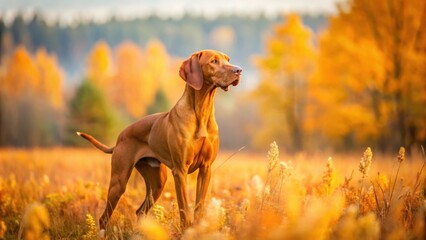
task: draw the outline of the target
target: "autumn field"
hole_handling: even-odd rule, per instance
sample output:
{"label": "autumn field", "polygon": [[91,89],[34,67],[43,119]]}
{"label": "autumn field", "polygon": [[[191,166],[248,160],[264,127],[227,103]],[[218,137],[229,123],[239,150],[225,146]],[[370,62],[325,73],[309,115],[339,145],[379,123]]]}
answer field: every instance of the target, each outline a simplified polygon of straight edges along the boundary
{"label": "autumn field", "polygon": [[[148,215],[136,217],[136,211],[145,198],[145,181],[136,171],[132,174],[126,190],[111,218],[106,233],[107,239],[352,239],[426,239],[426,152],[426,1],[410,0],[341,0],[319,1],[297,0],[281,1],[245,0],[225,1],[233,4],[213,4],[209,1],[175,0],[149,1],[81,1],[19,0],[0,3],[0,239],[98,239],[99,219],[106,205],[107,190],[110,179],[110,157],[91,147],[74,133],[86,132],[111,147],[126,126],[150,114],[170,111],[183,94],[194,91],[194,96],[205,96],[200,100],[178,102],[179,109],[195,109],[178,113],[183,116],[192,115],[183,121],[170,121],[180,132],[197,130],[195,137],[202,136],[205,129],[217,120],[221,149],[212,169],[212,177],[207,193],[204,216],[188,228],[182,230],[172,174],[168,171],[168,180],[164,192]],[[190,211],[194,210],[197,173],[187,177]],[[189,60],[200,68],[199,85],[194,87],[187,76]],[[240,80],[223,87],[224,69],[230,69]],[[159,9],[174,10],[176,2],[185,6],[178,15],[171,15]],[[224,53],[209,59],[202,49],[213,49]],[[334,2],[328,13],[317,9],[326,2]],[[299,6],[299,1],[305,8],[289,11],[288,5]],[[213,10],[217,7],[215,17],[200,9]],[[248,12],[242,8],[258,3]],[[77,10],[75,17],[67,15]],[[140,8],[145,12],[132,12]]]}
{"label": "autumn field", "polygon": [[[359,153],[331,156],[320,154],[279,155],[278,145],[271,144],[269,151],[264,153],[238,152],[221,152],[212,168],[213,175],[208,194],[205,215],[202,221],[183,231],[179,226],[179,217],[171,173],[163,194],[149,215],[137,219],[135,211],[144,198],[145,192],[143,179],[135,171],[130,180],[128,187],[112,217],[107,234],[107,239],[315,239],[425,239],[425,159],[420,152],[406,157],[403,150],[392,155],[377,155],[369,149]],[[97,221],[104,207],[110,171],[109,156],[92,149],[55,148],[26,150],[12,149],[0,149],[0,239],[97,239]],[[196,173],[188,176],[190,202],[194,204]]]}

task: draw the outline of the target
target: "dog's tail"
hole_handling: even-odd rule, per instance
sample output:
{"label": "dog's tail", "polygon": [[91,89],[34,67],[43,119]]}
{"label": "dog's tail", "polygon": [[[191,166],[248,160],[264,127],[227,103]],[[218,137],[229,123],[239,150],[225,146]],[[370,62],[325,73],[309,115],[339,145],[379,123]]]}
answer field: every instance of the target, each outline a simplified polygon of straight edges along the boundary
{"label": "dog's tail", "polygon": [[112,154],[115,147],[109,147],[100,142],[90,135],[85,133],[80,132],[76,132],[76,134],[84,138],[90,142],[97,148],[105,153],[110,154]]}

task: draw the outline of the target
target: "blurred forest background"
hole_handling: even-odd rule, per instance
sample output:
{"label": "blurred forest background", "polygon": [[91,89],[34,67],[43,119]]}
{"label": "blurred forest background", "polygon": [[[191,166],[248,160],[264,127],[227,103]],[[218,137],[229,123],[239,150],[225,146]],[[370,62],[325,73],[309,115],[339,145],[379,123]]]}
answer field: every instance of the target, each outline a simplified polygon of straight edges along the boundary
{"label": "blurred forest background", "polygon": [[335,15],[316,15],[284,14],[278,17],[239,15],[220,15],[214,18],[190,14],[175,18],[152,15],[144,18],[122,19],[113,17],[102,23],[84,20],[68,24],[47,21],[41,13],[16,15],[11,22],[0,18],[0,146],[27,147],[61,146],[66,145],[78,146],[86,143],[75,135],[75,131],[85,131],[112,145],[118,133],[131,122],[148,114],[161,111],[168,111],[182,94],[184,81],[179,78],[178,72],[181,62],[193,52],[207,48],[220,50],[230,55],[231,62],[244,68],[242,84],[226,94],[219,90],[216,99],[216,117],[219,124],[222,149],[237,149],[243,146],[264,149],[274,140],[288,152],[333,150],[338,151],[354,150],[370,146],[383,151],[395,150],[400,146],[415,147],[426,143],[426,1],[408,0],[351,0],[339,2]]}

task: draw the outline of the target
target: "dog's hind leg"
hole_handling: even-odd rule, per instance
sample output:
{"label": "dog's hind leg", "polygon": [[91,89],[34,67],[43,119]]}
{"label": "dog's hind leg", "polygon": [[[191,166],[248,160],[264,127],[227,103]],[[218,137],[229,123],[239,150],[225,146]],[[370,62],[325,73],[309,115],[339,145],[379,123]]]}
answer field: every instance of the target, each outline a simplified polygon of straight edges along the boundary
{"label": "dog's hind leg", "polygon": [[117,147],[112,156],[111,169],[111,178],[108,192],[108,196],[106,206],[104,211],[99,221],[101,231],[106,229],[106,226],[120,198],[125,191],[127,183],[131,174],[133,167],[133,162],[131,158],[129,158],[129,151],[124,154],[120,153],[122,152]]}
{"label": "dog's hind leg", "polygon": [[155,159],[148,158],[144,158],[139,161],[135,166],[138,171],[143,177],[145,182],[146,188],[146,196],[144,201],[141,205],[136,212],[138,216],[143,213],[147,213],[161,195],[167,180],[167,170],[166,166]]}

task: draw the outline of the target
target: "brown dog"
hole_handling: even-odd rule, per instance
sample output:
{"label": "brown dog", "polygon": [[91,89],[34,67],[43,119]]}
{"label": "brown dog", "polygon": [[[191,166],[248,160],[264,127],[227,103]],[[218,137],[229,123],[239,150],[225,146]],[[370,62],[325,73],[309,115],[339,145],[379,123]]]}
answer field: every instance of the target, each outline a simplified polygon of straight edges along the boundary
{"label": "brown dog", "polygon": [[106,209],[100,219],[100,228],[103,232],[121,196],[125,191],[128,180],[134,166],[143,177],[146,185],[146,196],[144,201],[136,212],[137,214],[146,213],[160,196],[164,187],[167,177],[166,166],[172,170],[180,213],[181,224],[183,228],[190,226],[192,222],[188,206],[187,185],[187,174],[199,170],[197,180],[196,192],[195,221],[201,217],[211,174],[211,166],[216,157],[219,145],[218,127],[214,115],[214,98],[217,87],[227,91],[230,85],[236,86],[239,82],[242,69],[229,63],[229,57],[219,51],[205,50],[193,54],[190,58],[183,62],[179,73],[181,78],[186,81],[186,87],[182,97],[168,113],[159,113],[147,116],[127,127],[119,136],[115,147],[110,148],[99,142],[90,135],[77,132],[77,134],[83,137],[105,153],[112,153],[111,176]]}

